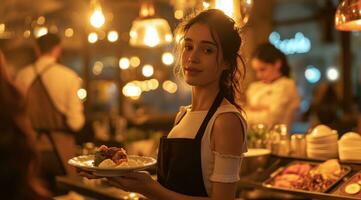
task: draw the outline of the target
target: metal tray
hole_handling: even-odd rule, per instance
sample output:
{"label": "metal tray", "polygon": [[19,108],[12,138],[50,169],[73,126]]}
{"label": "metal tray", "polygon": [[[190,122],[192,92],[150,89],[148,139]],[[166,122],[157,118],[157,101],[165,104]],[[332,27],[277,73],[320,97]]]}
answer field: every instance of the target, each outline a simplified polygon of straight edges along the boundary
{"label": "metal tray", "polygon": [[361,177],[361,170],[357,172],[354,175],[346,181],[339,187],[338,186],[338,190],[337,193],[344,196],[347,196],[361,199],[361,191],[356,194],[349,194],[344,191],[346,186],[352,183],[356,183],[356,182],[361,180],[361,178],[358,177]]}
{"label": "metal tray", "polygon": [[294,161],[290,163],[287,166],[278,168],[277,170],[273,172],[267,180],[262,183],[263,186],[269,188],[290,192],[294,191],[295,192],[301,192],[313,194],[322,193],[327,193],[332,188],[341,180],[351,171],[351,166],[341,165],[342,173],[340,177],[322,191],[313,191],[298,189],[290,188],[286,188],[282,187],[274,186],[271,184],[276,176],[283,172],[283,170],[291,165],[296,164],[309,164],[314,166],[312,167],[315,167],[320,164],[322,164],[320,162],[316,162],[298,161]]}

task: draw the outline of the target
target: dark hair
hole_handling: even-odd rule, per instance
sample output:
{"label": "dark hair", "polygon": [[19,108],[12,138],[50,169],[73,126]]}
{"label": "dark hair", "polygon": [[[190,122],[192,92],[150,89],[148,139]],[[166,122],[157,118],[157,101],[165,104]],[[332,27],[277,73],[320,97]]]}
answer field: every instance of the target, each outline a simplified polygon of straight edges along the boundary
{"label": "dark hair", "polygon": [[36,39],[36,43],[39,48],[41,54],[47,53],[51,51],[53,48],[61,43],[61,39],[60,38],[57,34],[51,33],[47,33],[47,34],[40,37]]}
{"label": "dark hair", "polygon": [[282,75],[288,77],[290,76],[290,67],[287,61],[287,59],[284,53],[283,53],[273,45],[269,43],[263,43],[257,47],[253,53],[252,57],[255,58],[256,58],[264,62],[271,64],[275,64],[276,61],[279,60],[281,61],[281,68],[280,70]]}
{"label": "dark hair", "polygon": [[33,133],[31,129],[30,121],[27,120],[25,113],[25,102],[23,97],[10,80],[6,72],[4,64],[4,59],[0,50],[0,53],[0,120],[0,176],[1,178],[0,183],[1,191],[0,196],[6,199],[47,199],[48,195],[37,176],[38,162],[38,155],[34,147],[34,140],[31,136]]}
{"label": "dark hair", "polygon": [[[201,12],[195,16],[185,20],[178,26],[176,34],[181,34],[182,39],[191,26],[197,23],[201,23],[207,25],[210,30],[212,38],[216,41],[215,37],[219,37],[220,45],[223,51],[223,58],[225,62],[229,65],[229,69],[223,71],[219,83],[220,91],[224,93],[225,98],[229,101],[239,109],[242,107],[236,102],[236,98],[239,98],[242,92],[239,81],[244,79],[245,75],[245,66],[244,62],[242,58],[238,53],[242,42],[241,39],[238,28],[236,26],[234,20],[226,15],[222,11],[215,9],[210,9]],[[177,59],[178,65],[175,69],[175,71],[178,75],[181,71],[180,67],[179,69],[181,46],[179,42],[177,51],[178,57]],[[238,67],[238,58],[242,64],[242,72]]]}

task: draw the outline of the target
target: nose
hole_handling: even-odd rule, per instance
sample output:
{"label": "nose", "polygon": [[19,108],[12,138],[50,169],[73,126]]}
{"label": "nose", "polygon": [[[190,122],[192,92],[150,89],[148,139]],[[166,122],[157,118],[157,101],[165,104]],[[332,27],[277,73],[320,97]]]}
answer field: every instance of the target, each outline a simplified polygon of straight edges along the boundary
{"label": "nose", "polygon": [[200,62],[198,50],[195,48],[194,50],[193,48],[193,52],[192,50],[188,58],[188,62],[193,63],[198,63]]}

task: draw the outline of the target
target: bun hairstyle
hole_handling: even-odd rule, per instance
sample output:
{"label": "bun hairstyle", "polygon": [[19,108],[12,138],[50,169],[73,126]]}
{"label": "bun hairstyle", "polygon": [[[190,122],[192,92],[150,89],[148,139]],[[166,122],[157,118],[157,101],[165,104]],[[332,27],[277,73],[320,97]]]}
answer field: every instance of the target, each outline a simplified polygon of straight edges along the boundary
{"label": "bun hairstyle", "polygon": [[[238,53],[242,42],[240,35],[240,29],[236,25],[234,20],[226,15],[221,11],[217,9],[208,9],[184,21],[177,27],[176,34],[180,36],[181,41],[191,26],[197,23],[201,23],[206,25],[209,27],[213,40],[216,41],[216,36],[219,40],[219,44],[222,50],[223,58],[229,69],[223,71],[219,83],[220,91],[223,92],[225,98],[238,108],[241,110],[241,106],[235,100],[240,97],[242,91],[240,87],[240,80],[243,80],[245,76],[245,64],[242,58]],[[180,75],[181,74],[180,61],[182,47],[180,42],[178,42],[176,50],[177,62],[175,69],[175,74]],[[241,62],[241,71],[238,66],[238,61]]]}

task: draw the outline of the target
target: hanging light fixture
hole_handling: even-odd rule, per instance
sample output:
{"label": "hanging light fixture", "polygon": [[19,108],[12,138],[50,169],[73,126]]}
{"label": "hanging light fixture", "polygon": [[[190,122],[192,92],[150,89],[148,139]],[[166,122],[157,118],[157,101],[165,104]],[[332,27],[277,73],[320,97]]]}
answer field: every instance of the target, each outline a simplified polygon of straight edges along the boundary
{"label": "hanging light fixture", "polygon": [[168,23],[165,19],[161,18],[155,16],[155,12],[154,7],[152,3],[143,3],[141,6],[139,18],[133,21],[132,26],[130,32],[130,45],[137,47],[154,47],[172,42],[173,37]]}
{"label": "hanging light fixture", "polygon": [[206,9],[211,8],[215,8],[221,10],[227,15],[232,18],[233,18],[239,27],[243,27],[248,21],[252,10],[253,4],[253,0],[204,0],[203,3],[203,8]]}
{"label": "hanging light fixture", "polygon": [[91,7],[92,13],[90,17],[90,23],[93,27],[98,28],[102,27],[103,26],[105,22],[105,18],[103,13],[102,8],[99,1],[97,0],[92,0],[91,3]]}
{"label": "hanging light fixture", "polygon": [[335,19],[335,25],[336,29],[344,31],[350,31],[361,30],[361,0],[343,0],[339,5],[336,12]]}

